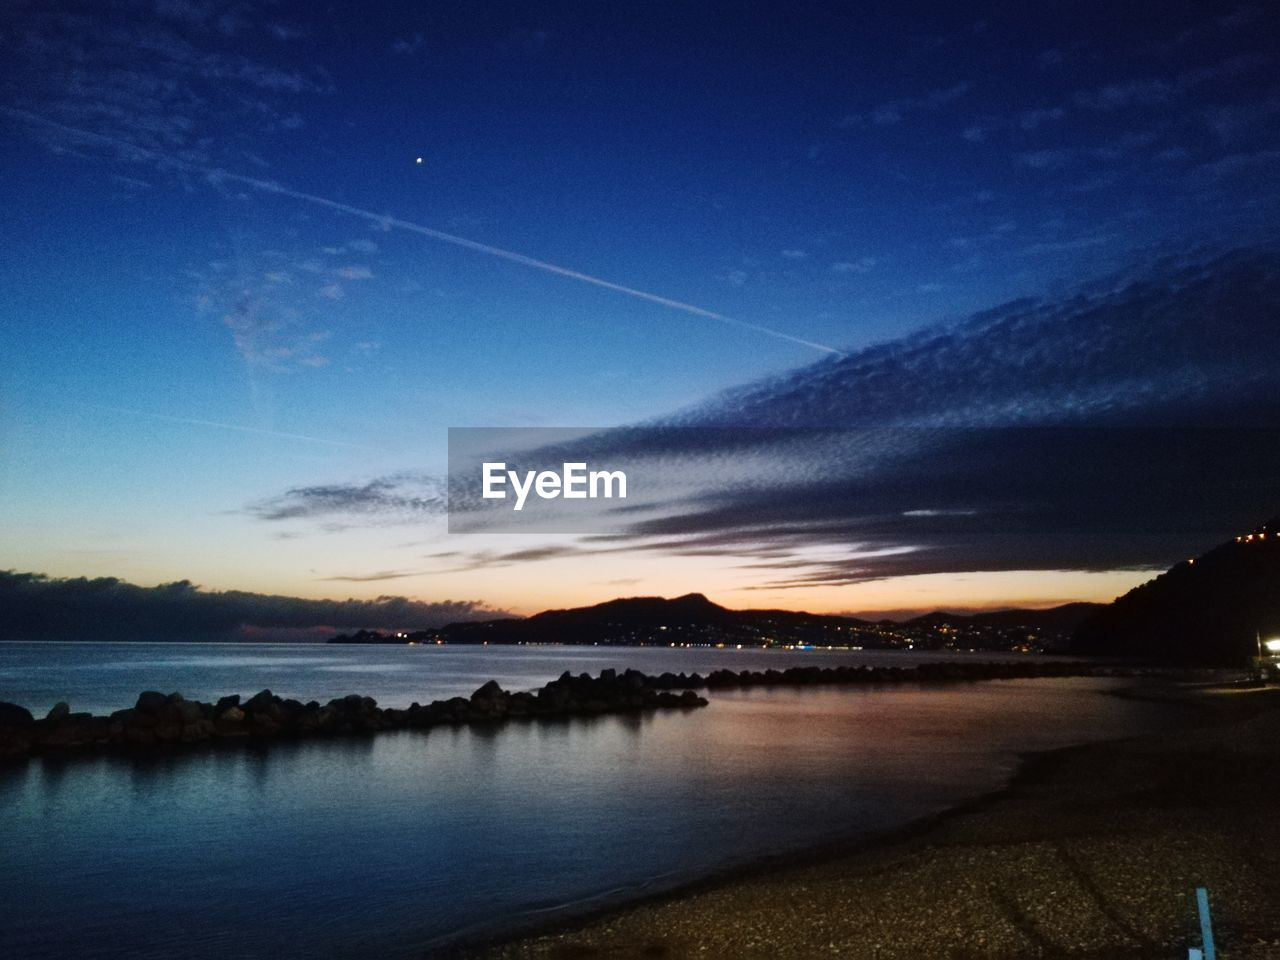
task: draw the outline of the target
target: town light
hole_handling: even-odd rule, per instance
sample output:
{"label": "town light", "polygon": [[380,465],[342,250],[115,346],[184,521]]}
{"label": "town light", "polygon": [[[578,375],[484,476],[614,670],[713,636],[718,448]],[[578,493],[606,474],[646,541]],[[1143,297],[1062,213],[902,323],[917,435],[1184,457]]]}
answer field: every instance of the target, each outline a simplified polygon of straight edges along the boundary
{"label": "town light", "polygon": [[1273,654],[1280,654],[1280,638],[1278,638],[1265,641],[1264,645],[1267,651]]}

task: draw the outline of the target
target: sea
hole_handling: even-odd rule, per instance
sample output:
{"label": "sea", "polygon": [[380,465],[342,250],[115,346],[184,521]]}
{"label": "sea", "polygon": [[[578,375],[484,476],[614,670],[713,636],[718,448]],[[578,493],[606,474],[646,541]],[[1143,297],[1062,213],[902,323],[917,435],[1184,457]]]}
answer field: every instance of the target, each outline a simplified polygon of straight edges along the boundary
{"label": "sea", "polygon": [[[5,957],[21,958],[400,958],[452,953],[464,945],[517,934],[712,878],[740,873],[765,860],[879,835],[1006,785],[1025,755],[1068,745],[1140,734],[1186,721],[1178,707],[1112,695],[1129,681],[1091,678],[991,681],[946,685],[712,691],[708,708],[474,728],[448,728],[147,755],[48,756],[0,765],[0,918]],[[29,643],[0,643],[0,698],[42,713],[61,700],[77,711],[106,712],[132,705],[139,691],[153,689],[205,700],[266,689],[305,701],[359,693],[393,707],[469,693],[491,678],[510,690],[533,689],[562,673],[633,667],[649,673],[843,664],[911,665],[933,659],[1011,659],[989,654],[669,648]]]}

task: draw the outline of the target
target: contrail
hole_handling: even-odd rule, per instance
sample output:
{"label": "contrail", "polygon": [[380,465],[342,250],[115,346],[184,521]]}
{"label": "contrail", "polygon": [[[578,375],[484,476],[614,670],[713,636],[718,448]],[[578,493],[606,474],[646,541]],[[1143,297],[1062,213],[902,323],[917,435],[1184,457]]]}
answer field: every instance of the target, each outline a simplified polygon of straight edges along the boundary
{"label": "contrail", "polygon": [[174,167],[201,174],[213,181],[224,180],[242,184],[256,190],[297,200],[346,214],[386,228],[395,228],[616,292],[686,313],[786,341],[840,357],[846,354],[834,347],[798,337],[761,325],[738,319],[691,304],[654,294],[522,254],[306,192],[293,189],[279,183],[238,174],[189,162],[170,155],[140,147],[127,141],[71,127],[26,111],[0,106],[0,114],[31,124],[57,130],[74,137],[111,146],[128,151],[138,158],[157,160]]}
{"label": "contrail", "polygon": [[364,445],[353,443],[247,426],[223,422],[181,417],[96,404],[88,404],[89,408],[135,417],[179,424],[200,426],[259,435],[345,448],[369,450],[376,449]]}

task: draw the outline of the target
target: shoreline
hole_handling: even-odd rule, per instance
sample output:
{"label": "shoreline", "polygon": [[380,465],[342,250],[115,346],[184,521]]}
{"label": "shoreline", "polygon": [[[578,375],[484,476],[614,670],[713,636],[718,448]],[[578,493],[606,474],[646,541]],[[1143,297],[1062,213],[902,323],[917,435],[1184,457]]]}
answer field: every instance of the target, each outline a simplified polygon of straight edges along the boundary
{"label": "shoreline", "polygon": [[[890,958],[1077,957],[1160,957],[1183,956],[1194,926],[1193,884],[1189,879],[1179,894],[1190,911],[1176,937],[1164,941],[1150,934],[1055,946],[1019,908],[1007,912],[1001,945],[986,943],[980,930],[969,943],[949,941],[943,924],[936,924],[934,943],[810,943],[796,923],[793,894],[845,882],[887,883],[934,857],[974,847],[988,853],[1030,843],[1053,847],[1108,833],[1107,817],[1084,817],[1059,834],[1027,821],[1062,822],[1061,812],[1041,794],[1070,791],[1080,773],[1140,759],[1153,751],[1166,759],[1164,778],[1179,771],[1199,748],[1180,744],[1210,745],[1209,755],[1232,743],[1256,747],[1273,773],[1258,784],[1258,770],[1225,781],[1235,785],[1267,788],[1241,793],[1241,802],[1268,810],[1267,801],[1280,787],[1280,690],[1260,690],[1246,698],[1217,696],[1212,684],[1181,685],[1155,680],[1099,694],[1161,703],[1187,711],[1189,728],[1176,734],[1141,735],[1078,744],[1024,754],[1006,785],[892,829],[779,854],[669,888],[559,918],[520,933],[470,939],[459,937],[420,952],[426,958],[458,957],[466,960],[684,958],[871,956]],[[1280,865],[1275,865],[1262,906],[1262,917],[1229,906],[1214,922],[1239,937],[1261,942],[1238,945],[1229,957],[1280,958]],[[1136,805],[1124,802],[1128,792],[1144,793],[1142,784],[1102,780],[1089,785],[1115,818],[1140,818],[1154,808],[1180,806],[1161,790]],[[888,927],[919,924],[918,903],[892,907],[871,919]],[[733,932],[785,919],[780,933],[744,940]],[[1187,801],[1197,814],[1216,819],[1202,798]],[[1271,736],[1254,738],[1240,733],[1251,725],[1263,725]],[[1219,797],[1225,779],[1217,776],[1201,783]],[[1115,914],[1099,893],[1093,906],[1099,915]],[[1235,818],[1222,824],[1227,834],[1254,820]],[[1278,825],[1264,821],[1261,829],[1280,841]],[[809,917],[828,929],[839,927],[820,915]],[[967,886],[984,885],[981,874],[969,874]],[[1122,931],[1133,926],[1112,917],[1111,926]]]}

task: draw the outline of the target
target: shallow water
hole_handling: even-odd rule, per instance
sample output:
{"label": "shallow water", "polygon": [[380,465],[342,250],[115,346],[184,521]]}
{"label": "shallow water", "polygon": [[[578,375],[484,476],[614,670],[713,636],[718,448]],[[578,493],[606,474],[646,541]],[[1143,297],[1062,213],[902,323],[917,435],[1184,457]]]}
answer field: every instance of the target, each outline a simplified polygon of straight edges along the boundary
{"label": "shallow water", "polygon": [[[523,928],[589,905],[620,901],[771,855],[883,830],[1003,785],[1024,752],[1168,725],[1169,708],[1100,695],[1114,680],[1022,680],[927,688],[759,690],[715,694],[706,709],[474,729],[447,729],[197,752],[160,758],[41,759],[0,770],[1,923],[8,955],[19,957],[410,957],[432,944]],[[118,707],[145,685],[206,695],[267,685],[284,695],[325,696],[357,688],[390,705],[471,690],[490,675],[515,688],[532,686],[565,668],[707,669],[707,656],[742,666],[823,662],[812,655],[702,651],[595,651],[558,648],[437,651],[415,660],[405,648],[275,649],[169,647],[139,654],[134,666],[100,667],[115,650],[52,651],[45,678],[85,676],[80,687],[61,687],[78,708]],[[23,652],[22,663],[4,662],[30,685],[37,653]],[[0,698],[22,700],[12,690],[0,677]]]}

